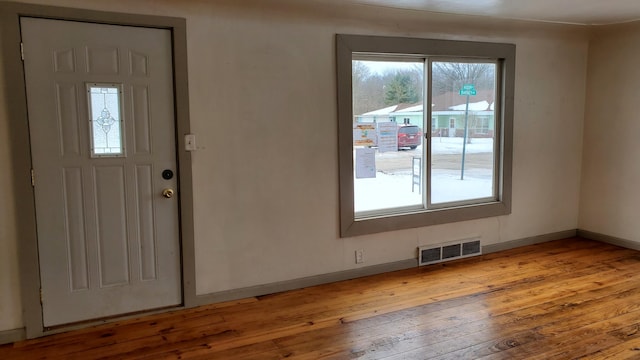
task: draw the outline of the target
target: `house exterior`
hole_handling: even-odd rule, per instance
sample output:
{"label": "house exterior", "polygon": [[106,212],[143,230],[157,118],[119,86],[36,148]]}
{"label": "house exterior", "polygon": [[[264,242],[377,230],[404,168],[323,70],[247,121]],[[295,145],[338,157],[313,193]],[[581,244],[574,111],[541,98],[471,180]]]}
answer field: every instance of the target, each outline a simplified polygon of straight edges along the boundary
{"label": "house exterior", "polygon": [[398,104],[375,110],[359,115],[354,115],[354,122],[359,123],[371,123],[393,121],[399,124],[408,124],[417,125],[421,127],[423,122],[422,118],[423,114],[423,108],[422,104]]}
{"label": "house exterior", "polygon": [[[462,96],[453,92],[434,97],[431,114],[431,131],[433,136],[464,137],[465,121],[466,117],[470,137],[493,137],[495,130],[493,92],[481,89],[477,95],[469,97],[468,114],[467,109],[466,96]],[[400,124],[411,124],[423,127],[423,116],[424,110],[422,102],[417,104],[398,104],[371,111],[354,116],[354,122],[359,123],[394,121]]]}

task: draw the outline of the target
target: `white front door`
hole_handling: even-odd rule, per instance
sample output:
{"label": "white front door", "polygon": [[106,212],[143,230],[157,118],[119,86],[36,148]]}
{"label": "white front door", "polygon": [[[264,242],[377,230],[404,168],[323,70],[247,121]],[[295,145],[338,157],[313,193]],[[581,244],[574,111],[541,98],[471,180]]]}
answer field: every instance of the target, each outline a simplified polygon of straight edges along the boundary
{"label": "white front door", "polygon": [[171,32],[167,30],[31,18],[21,18],[34,181],[43,314],[44,326],[51,326],[176,305],[182,303],[174,110]]}
{"label": "white front door", "polygon": [[456,126],[455,119],[451,118],[450,120],[449,133],[449,137],[455,137],[456,135]]}

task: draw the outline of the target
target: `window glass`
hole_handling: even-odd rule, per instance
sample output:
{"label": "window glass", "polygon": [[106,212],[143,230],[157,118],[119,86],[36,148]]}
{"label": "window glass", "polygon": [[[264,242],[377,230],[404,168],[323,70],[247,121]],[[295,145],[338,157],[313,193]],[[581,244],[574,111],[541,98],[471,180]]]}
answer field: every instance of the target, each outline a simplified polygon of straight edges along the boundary
{"label": "window glass", "polygon": [[[496,198],[495,187],[495,136],[490,131],[495,128],[495,106],[496,92],[495,79],[496,67],[495,63],[485,63],[446,61],[433,61],[431,64],[432,116],[448,115],[450,119],[450,133],[431,137],[430,196],[431,204],[437,204]],[[490,128],[483,130],[484,123]]]}
{"label": "window glass", "polygon": [[121,112],[121,91],[119,85],[94,84],[87,85],[88,91],[89,111],[91,127],[90,131],[91,139],[91,151],[92,157],[116,157],[124,155]]}
{"label": "window glass", "polygon": [[354,195],[355,212],[365,214],[386,209],[396,209],[422,207],[423,201],[422,192],[412,187],[413,159],[423,160],[422,137],[423,117],[422,100],[424,96],[424,63],[412,61],[370,61],[354,60],[352,64],[353,68],[354,150]]}

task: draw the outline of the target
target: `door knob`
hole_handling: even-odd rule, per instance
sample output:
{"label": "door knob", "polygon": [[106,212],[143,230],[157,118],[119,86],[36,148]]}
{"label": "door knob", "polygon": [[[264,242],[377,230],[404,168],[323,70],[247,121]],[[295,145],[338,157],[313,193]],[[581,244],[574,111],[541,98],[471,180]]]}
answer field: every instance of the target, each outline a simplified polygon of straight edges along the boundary
{"label": "door knob", "polygon": [[162,196],[166,198],[172,198],[174,194],[174,190],[172,189],[167,188],[162,191]]}

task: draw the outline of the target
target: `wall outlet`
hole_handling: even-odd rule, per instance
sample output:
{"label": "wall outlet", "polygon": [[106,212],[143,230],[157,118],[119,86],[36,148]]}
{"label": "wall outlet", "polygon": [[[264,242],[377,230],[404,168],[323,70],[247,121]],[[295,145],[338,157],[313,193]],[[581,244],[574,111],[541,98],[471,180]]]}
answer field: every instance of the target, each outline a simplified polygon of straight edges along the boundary
{"label": "wall outlet", "polygon": [[364,263],[364,250],[360,249],[355,251],[355,263],[358,264]]}

